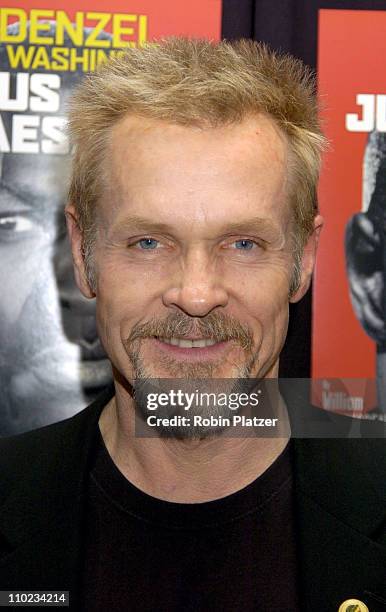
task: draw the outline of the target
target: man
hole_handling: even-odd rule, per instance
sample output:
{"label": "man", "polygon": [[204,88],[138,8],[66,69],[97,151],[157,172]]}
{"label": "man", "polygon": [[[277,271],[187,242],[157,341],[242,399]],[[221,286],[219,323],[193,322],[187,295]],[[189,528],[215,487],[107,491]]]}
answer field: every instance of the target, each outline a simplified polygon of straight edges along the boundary
{"label": "man", "polygon": [[[230,427],[157,423],[152,436],[140,436],[138,426],[147,417],[142,391],[170,381],[234,384],[246,380],[276,384],[279,358],[287,330],[289,302],[301,299],[309,286],[322,219],[317,210],[315,194],[323,138],[318,124],[313,85],[305,68],[293,58],[276,56],[259,44],[243,41],[235,44],[176,39],[140,50],[132,50],[85,81],[72,100],[69,126],[75,149],[69,203],[66,212],[77,283],[85,297],[96,299],[98,333],[113,366],[114,388],[78,416],[36,432],[2,442],[0,520],[2,555],[0,562],[0,589],[68,590],[73,610],[335,610],[352,596],[363,600],[372,612],[385,605],[385,498],[384,483],[385,455],[377,440],[290,440],[290,419],[280,397],[274,408],[279,416],[277,433],[270,436],[230,436]],[[184,415],[170,400],[166,407],[176,418]],[[197,406],[193,416],[210,416],[210,410]],[[227,407],[216,406],[218,418],[227,414]]]}
{"label": "man", "polygon": [[377,376],[378,406],[381,413],[386,413],[386,318],[384,282],[386,254],[385,229],[386,167],[386,138],[385,133],[374,131],[369,136],[365,151],[363,169],[363,211],[354,215],[347,224],[345,242],[348,279],[350,284],[350,296],[355,313],[364,330],[377,345]]}
{"label": "man", "polygon": [[[71,255],[65,228],[63,209],[68,188],[69,163],[68,144],[58,128],[63,120],[65,102],[81,75],[81,71],[53,73],[39,71],[32,74],[46,79],[40,86],[40,99],[36,94],[29,73],[10,69],[7,48],[13,46],[5,43],[0,45],[2,99],[6,98],[5,83],[9,78],[9,95],[22,103],[21,97],[24,90],[28,97],[22,111],[6,110],[7,104],[0,104],[2,125],[4,129],[0,150],[0,376],[0,436],[15,434],[71,416],[90,402],[111,379],[111,368],[97,337],[95,321],[95,305],[81,295],[74,282]],[[18,39],[19,23],[8,26],[7,35]],[[53,22],[41,35],[49,38],[55,36],[56,27]],[[30,108],[32,97],[40,102],[39,111]],[[66,35],[63,43],[68,47],[74,46]],[[17,123],[18,119],[25,121],[23,130]],[[10,106],[15,108],[15,100],[11,98]],[[23,89],[20,77],[29,89]],[[48,139],[46,124],[51,126]],[[21,48],[29,49],[27,41]],[[17,132],[21,141],[16,145]],[[100,38],[109,36],[102,32]]]}

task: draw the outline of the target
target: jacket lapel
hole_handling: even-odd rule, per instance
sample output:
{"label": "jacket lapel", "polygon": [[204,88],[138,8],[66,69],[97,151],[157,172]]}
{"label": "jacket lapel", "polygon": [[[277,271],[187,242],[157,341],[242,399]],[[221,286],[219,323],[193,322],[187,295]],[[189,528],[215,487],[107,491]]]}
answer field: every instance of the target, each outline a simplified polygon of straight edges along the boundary
{"label": "jacket lapel", "polygon": [[[30,440],[30,456],[38,459],[28,463],[28,447],[23,446],[23,467],[16,476],[18,482],[10,496],[0,510],[0,588],[6,590],[60,590],[70,591],[70,608],[77,609],[82,569],[82,539],[85,510],[87,479],[100,413],[114,392],[110,386],[97,401],[74,417],[51,427],[51,435],[46,435],[45,428],[25,437],[25,441]],[[36,454],[36,448],[42,445],[41,452]]]}
{"label": "jacket lapel", "polygon": [[296,504],[300,582],[302,610],[338,610],[341,603],[349,598],[356,598],[364,602],[371,612],[386,611],[386,464],[385,441],[364,439],[304,440],[294,440]]}

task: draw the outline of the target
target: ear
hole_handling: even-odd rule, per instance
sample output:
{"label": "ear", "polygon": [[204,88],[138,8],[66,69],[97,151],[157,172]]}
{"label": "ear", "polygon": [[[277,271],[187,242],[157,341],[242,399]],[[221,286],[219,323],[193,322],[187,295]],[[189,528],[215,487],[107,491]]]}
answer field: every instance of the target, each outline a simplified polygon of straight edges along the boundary
{"label": "ear", "polygon": [[65,215],[73,260],[75,280],[78,287],[83,295],[87,298],[91,298],[95,297],[95,293],[92,289],[87,278],[85,267],[83,248],[83,234],[80,228],[78,220],[78,216],[75,208],[72,204],[68,204],[65,209]]}
{"label": "ear", "polygon": [[314,228],[304,248],[301,263],[301,278],[299,286],[296,292],[291,296],[289,301],[292,303],[298,302],[305,294],[309,288],[314,268],[316,255],[320,234],[324,221],[322,215],[316,215],[314,222]]}

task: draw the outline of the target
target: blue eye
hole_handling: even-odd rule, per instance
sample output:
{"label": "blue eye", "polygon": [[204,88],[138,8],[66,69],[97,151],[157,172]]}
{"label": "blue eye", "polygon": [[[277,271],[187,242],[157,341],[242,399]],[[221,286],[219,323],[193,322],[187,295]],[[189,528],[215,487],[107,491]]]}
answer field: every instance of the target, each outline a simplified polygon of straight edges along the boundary
{"label": "blue eye", "polygon": [[241,245],[236,247],[237,248],[241,250],[251,250],[255,244],[254,241],[247,239],[242,239],[235,241],[234,245]]}
{"label": "blue eye", "polygon": [[146,250],[150,250],[155,249],[158,243],[158,241],[154,239],[150,238],[144,238],[146,239],[141,239],[138,243],[141,247],[142,249]]}

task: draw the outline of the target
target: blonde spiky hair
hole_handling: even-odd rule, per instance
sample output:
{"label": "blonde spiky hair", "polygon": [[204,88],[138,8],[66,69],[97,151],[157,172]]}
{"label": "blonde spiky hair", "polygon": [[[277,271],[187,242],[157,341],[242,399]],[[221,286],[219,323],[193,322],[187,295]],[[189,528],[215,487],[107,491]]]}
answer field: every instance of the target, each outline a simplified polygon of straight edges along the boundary
{"label": "blonde spiky hair", "polygon": [[[264,113],[274,120],[287,138],[290,156],[290,166],[288,170],[289,199],[293,209],[296,230],[294,234],[295,258],[299,259],[303,247],[312,230],[317,208],[316,191],[320,168],[321,153],[326,142],[319,124],[314,80],[310,71],[302,62],[288,55],[281,55],[268,49],[266,45],[247,40],[214,43],[206,40],[170,38],[142,48],[130,49],[105,63],[97,72],[86,77],[76,89],[70,104],[69,117],[69,134],[74,148],[72,175],[69,198],[76,208],[80,226],[83,232],[86,263],[90,264],[95,228],[95,207],[102,191],[106,152],[112,127],[127,114],[154,118],[188,126],[198,125],[212,127],[239,122],[248,115]],[[92,268],[88,264],[88,271],[92,277]],[[298,285],[298,277],[292,284]]]}

